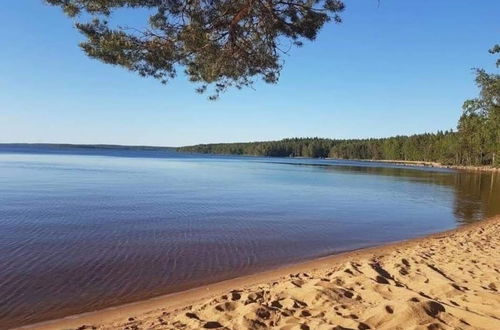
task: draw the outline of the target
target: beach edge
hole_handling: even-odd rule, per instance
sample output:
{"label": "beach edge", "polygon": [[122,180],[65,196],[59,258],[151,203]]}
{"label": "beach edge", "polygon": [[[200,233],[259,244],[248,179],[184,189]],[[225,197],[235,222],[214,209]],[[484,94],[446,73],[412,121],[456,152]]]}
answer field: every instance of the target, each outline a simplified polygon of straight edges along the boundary
{"label": "beach edge", "polygon": [[109,323],[115,320],[127,318],[131,315],[140,315],[155,310],[174,311],[229,292],[235,289],[244,289],[255,285],[272,282],[294,273],[308,272],[340,265],[354,258],[365,258],[369,256],[382,255],[399,248],[409,248],[414,245],[466,231],[470,231],[478,227],[500,222],[500,217],[496,216],[473,223],[463,225],[456,228],[406,240],[326,256],[270,270],[226,280],[187,290],[138,301],[98,310],[22,326],[12,329],[38,329],[42,330],[76,328],[84,324]]}

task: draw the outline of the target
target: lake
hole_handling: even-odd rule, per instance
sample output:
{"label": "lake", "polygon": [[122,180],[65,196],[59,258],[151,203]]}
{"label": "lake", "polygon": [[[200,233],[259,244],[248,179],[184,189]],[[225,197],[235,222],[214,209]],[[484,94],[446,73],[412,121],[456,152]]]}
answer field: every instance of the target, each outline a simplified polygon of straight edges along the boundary
{"label": "lake", "polygon": [[198,155],[177,153],[172,150],[155,150],[2,145],[0,152],[0,328],[31,323],[147,298],[330,254],[406,239],[452,228],[500,213],[500,173],[474,173],[387,164],[329,160]]}

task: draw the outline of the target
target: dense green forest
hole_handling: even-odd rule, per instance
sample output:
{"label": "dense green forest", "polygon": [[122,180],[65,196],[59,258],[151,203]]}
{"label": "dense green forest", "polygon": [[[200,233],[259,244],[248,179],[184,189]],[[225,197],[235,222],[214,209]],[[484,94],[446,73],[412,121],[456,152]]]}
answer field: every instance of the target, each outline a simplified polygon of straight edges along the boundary
{"label": "dense green forest", "polygon": [[[450,131],[384,138],[340,140],[320,138],[294,138],[277,141],[216,144],[205,144],[178,148],[179,151],[190,152],[266,156],[299,157],[354,159],[395,160],[437,162],[447,165],[485,165],[500,166],[500,99],[500,75],[488,73],[481,69],[476,69],[476,83],[479,88],[480,92],[478,97],[464,102],[462,113],[455,131]],[[496,45],[490,52],[495,54],[500,53],[500,45]],[[499,59],[496,66],[500,66]]]}
{"label": "dense green forest", "polygon": [[456,151],[458,147],[458,133],[449,131],[432,134],[423,134],[411,136],[398,136],[389,138],[371,139],[338,140],[318,138],[294,138],[277,141],[217,144],[208,144],[185,147],[180,148],[180,151],[207,153],[265,156],[298,157],[357,159],[379,159],[425,161],[435,161],[447,164],[455,164],[460,162],[459,156]]}

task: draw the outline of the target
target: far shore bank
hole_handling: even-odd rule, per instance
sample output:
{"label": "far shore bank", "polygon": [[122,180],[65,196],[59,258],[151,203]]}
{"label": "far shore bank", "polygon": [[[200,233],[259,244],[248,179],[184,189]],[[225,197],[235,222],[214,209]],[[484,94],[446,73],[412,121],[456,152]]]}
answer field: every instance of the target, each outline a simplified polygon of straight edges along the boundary
{"label": "far shore bank", "polygon": [[371,162],[386,163],[402,165],[411,166],[433,167],[436,168],[443,168],[459,170],[468,171],[473,171],[494,172],[500,172],[500,167],[484,166],[470,166],[450,165],[446,165],[436,162],[416,161],[394,160],[383,160],[361,159],[354,159],[352,160],[363,162]]}
{"label": "far shore bank", "polygon": [[[215,155],[224,156],[266,157],[257,155],[245,154],[215,153],[203,153],[180,150],[182,147],[164,147],[156,146],[134,145],[121,145],[99,144],[62,144],[40,143],[0,143],[0,147],[7,148],[12,148],[8,151],[22,150],[33,147],[39,147],[55,150],[63,150],[72,149],[80,150],[84,149],[95,150],[101,149],[112,150],[125,150],[148,151],[175,151],[180,153],[189,154]],[[447,165],[437,162],[420,161],[398,160],[372,159],[357,159],[335,158],[314,158],[295,156],[288,158],[301,159],[320,159],[335,160],[356,161],[372,163],[386,163],[410,166],[416,166],[451,169],[464,171],[487,172],[500,172],[500,167],[486,166],[473,166],[451,165]],[[273,158],[276,156],[268,156]]]}
{"label": "far shore bank", "polygon": [[225,281],[178,293],[129,304],[24,327],[26,329],[147,329],[195,329],[200,328],[245,329],[273,328],[286,329],[402,329],[449,329],[453,328],[474,329],[500,329],[500,293],[500,216],[490,219],[463,226],[456,229],[406,241],[330,256],[275,270]]}
{"label": "far shore bank", "polygon": [[370,163],[384,163],[408,166],[425,167],[449,169],[456,170],[474,172],[500,172],[500,167],[486,166],[447,165],[437,162],[420,161],[400,160],[372,159],[359,159],[337,158],[332,158],[328,157],[324,158],[319,158],[296,156],[292,156],[288,157],[284,156],[266,156],[247,154],[216,153],[204,153],[184,151],[177,149],[177,152],[189,154],[212,155],[225,156],[252,157],[286,158],[297,159],[309,159],[345,161],[354,161]]}

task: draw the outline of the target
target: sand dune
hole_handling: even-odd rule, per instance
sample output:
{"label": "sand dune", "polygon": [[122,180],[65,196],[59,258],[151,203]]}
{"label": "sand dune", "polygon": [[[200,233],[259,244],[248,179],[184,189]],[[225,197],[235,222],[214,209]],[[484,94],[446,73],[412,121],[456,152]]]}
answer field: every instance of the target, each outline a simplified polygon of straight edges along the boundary
{"label": "sand dune", "polygon": [[322,259],[257,276],[251,276],[243,280],[229,281],[223,285],[198,289],[191,292],[190,299],[184,300],[182,295],[164,297],[148,309],[143,305],[94,314],[48,324],[42,328],[117,329],[263,329],[267,328],[288,329],[500,329],[500,217],[429,237]]}

